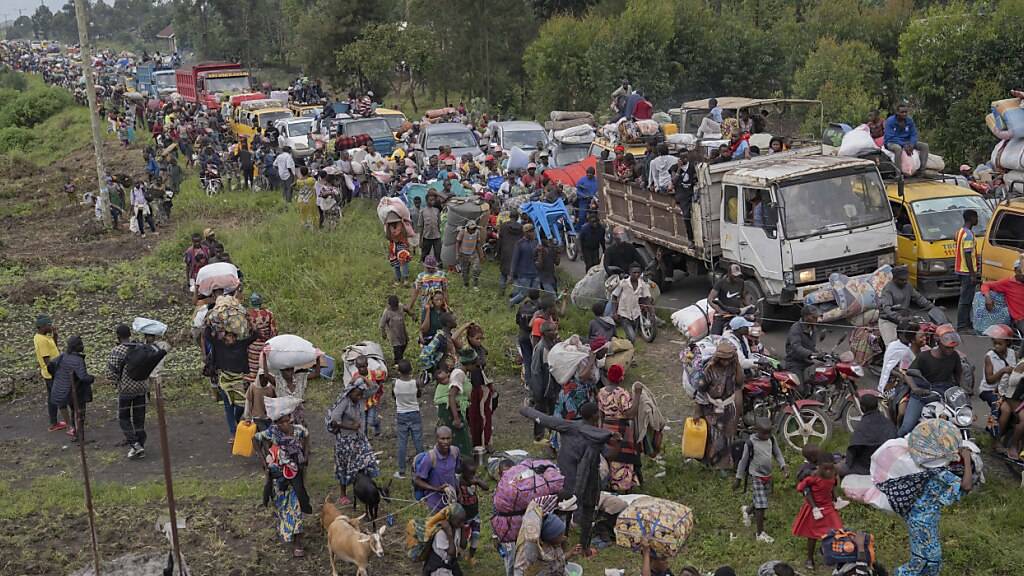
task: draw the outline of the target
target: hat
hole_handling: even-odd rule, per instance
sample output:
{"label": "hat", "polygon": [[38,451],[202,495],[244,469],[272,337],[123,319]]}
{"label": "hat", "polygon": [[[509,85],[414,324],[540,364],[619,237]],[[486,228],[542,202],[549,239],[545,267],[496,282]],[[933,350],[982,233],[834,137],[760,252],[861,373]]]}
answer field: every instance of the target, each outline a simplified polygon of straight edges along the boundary
{"label": "hat", "polygon": [[734,359],[736,356],[736,348],[730,343],[726,341],[721,341],[717,346],[714,355],[715,358],[724,359]]}
{"label": "hat", "polygon": [[459,351],[459,360],[461,364],[471,364],[477,362],[478,358],[478,354],[474,349],[470,347],[466,347]]}
{"label": "hat", "polygon": [[893,277],[905,278],[909,278],[909,268],[905,265],[898,265],[900,266],[895,266],[892,270]]}
{"label": "hat", "polygon": [[729,276],[742,276],[742,270],[739,264],[731,264],[729,268]]}
{"label": "hat", "polygon": [[203,239],[207,239],[214,236],[216,231],[212,228],[205,228],[203,231]]}
{"label": "hat", "polygon": [[994,339],[1000,339],[1004,340],[1013,338],[1013,332],[1011,328],[1004,324],[995,324],[987,328],[983,333],[984,335]]}
{"label": "hat", "polygon": [[623,366],[618,364],[614,364],[608,368],[607,372],[608,380],[613,383],[621,383],[624,378],[624,370]]}
{"label": "hat", "polygon": [[435,269],[439,266],[436,257],[433,255],[428,255],[423,261],[424,267],[430,269]]}
{"label": "hat", "polygon": [[565,533],[565,521],[555,514],[548,514],[543,518],[541,529],[541,540],[550,543]]}
{"label": "hat", "polygon": [[250,296],[250,303],[252,307],[257,307],[262,305],[262,297],[259,293],[253,292]]}
{"label": "hat", "polygon": [[958,346],[961,342],[960,337],[955,328],[950,324],[943,324],[936,329],[935,333],[941,345],[948,348],[953,348]]}
{"label": "hat", "polygon": [[52,325],[52,319],[47,315],[43,314],[36,317],[35,324],[36,327],[39,328]]}
{"label": "hat", "polygon": [[961,172],[968,172],[972,171],[972,169],[970,165],[966,164],[961,164],[959,168],[960,173]]}
{"label": "hat", "polygon": [[535,169],[537,168],[537,164],[533,162],[531,162],[527,164],[527,169]]}
{"label": "hat", "polygon": [[753,323],[743,316],[735,316],[729,321],[729,326],[730,330],[736,331],[745,328],[749,328],[753,326]]}
{"label": "hat", "polygon": [[624,152],[625,152],[625,150],[624,146],[620,145],[616,145],[613,150],[615,153]]}
{"label": "hat", "polygon": [[478,224],[476,220],[469,220],[466,225],[466,229],[472,230],[477,228]]}

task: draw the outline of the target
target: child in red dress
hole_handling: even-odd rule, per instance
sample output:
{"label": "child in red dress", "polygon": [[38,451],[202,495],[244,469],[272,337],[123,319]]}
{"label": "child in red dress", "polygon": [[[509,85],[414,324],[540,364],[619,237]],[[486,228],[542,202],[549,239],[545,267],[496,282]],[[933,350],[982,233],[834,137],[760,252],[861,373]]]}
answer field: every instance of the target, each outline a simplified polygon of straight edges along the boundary
{"label": "child in red dress", "polygon": [[832,461],[819,462],[816,473],[806,477],[798,483],[797,488],[804,496],[805,500],[793,523],[792,532],[794,536],[807,538],[807,559],[805,565],[808,569],[814,569],[814,556],[817,542],[833,529],[841,529],[843,525],[835,506],[835,490],[837,483],[835,465]]}

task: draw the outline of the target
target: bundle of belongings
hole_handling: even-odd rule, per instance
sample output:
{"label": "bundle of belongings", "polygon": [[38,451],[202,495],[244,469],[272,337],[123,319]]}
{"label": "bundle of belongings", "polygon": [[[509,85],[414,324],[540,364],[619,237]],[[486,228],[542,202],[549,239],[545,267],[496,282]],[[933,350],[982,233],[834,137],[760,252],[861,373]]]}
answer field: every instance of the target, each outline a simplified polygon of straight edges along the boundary
{"label": "bundle of belongings", "polygon": [[562,490],[565,480],[564,476],[553,462],[546,460],[524,459],[518,464],[505,471],[496,485],[493,500],[493,514],[491,520],[491,527],[499,543],[515,542],[521,528],[524,514],[530,502],[539,497],[556,495]]}
{"label": "bundle of belongings", "polygon": [[388,376],[388,366],[384,356],[382,347],[377,342],[367,341],[360,341],[345,348],[342,353],[343,369],[343,383],[347,386],[357,371],[355,364],[356,359],[362,356],[368,360],[368,377],[375,382],[384,382]]}
{"label": "bundle of belongings", "polygon": [[708,362],[713,358],[719,344],[724,337],[716,335],[709,335],[698,340],[694,340],[680,351],[680,360],[683,366],[682,375],[682,386],[688,396],[694,397],[697,391],[704,384],[704,369]]}
{"label": "bundle of belongings", "polygon": [[379,202],[377,208],[378,219],[385,228],[387,239],[398,242],[407,242],[414,246],[418,245],[418,236],[414,229],[409,208],[400,198],[392,197],[384,197]]}
{"label": "bundle of belongings", "polygon": [[[1001,141],[993,149],[990,160],[990,164],[995,171],[1002,174],[1004,182],[1011,184],[1015,182],[1024,181],[1024,110],[1021,106],[1021,99],[1018,97],[991,102],[991,112],[986,117],[986,123],[994,136]],[[1011,91],[1014,96],[1024,95],[1019,91]]]}
{"label": "bundle of belongings", "polygon": [[249,337],[250,326],[246,309],[233,295],[222,295],[217,298],[213,308],[206,314],[206,321],[218,339],[223,339],[225,334],[232,334],[239,340],[243,340]]}
{"label": "bundle of belongings", "polygon": [[196,283],[200,296],[209,296],[216,290],[222,290],[225,292],[233,292],[240,284],[237,267],[233,264],[229,262],[219,262],[206,265],[199,269],[196,276]]}
{"label": "bundle of belongings", "polygon": [[614,530],[616,542],[619,546],[637,551],[646,546],[660,558],[670,558],[677,555],[692,532],[695,522],[694,514],[688,506],[672,501],[649,496],[633,500],[618,516]]}
{"label": "bundle of belongings", "polygon": [[642,143],[645,139],[657,136],[661,134],[661,128],[657,121],[653,120],[636,120],[625,118],[620,118],[617,122],[604,125],[601,129],[601,135],[612,143],[620,143],[624,144],[633,143]]}
{"label": "bundle of belongings", "polygon": [[892,266],[884,265],[872,273],[851,277],[838,273],[831,274],[827,286],[807,295],[803,304],[817,306],[821,312],[820,322],[830,322],[842,319],[848,319],[857,326],[870,322],[874,315],[865,313],[878,310],[881,292],[892,279]]}
{"label": "bundle of belongings", "polygon": [[591,127],[596,125],[594,117],[592,113],[584,111],[551,111],[550,116],[551,120],[544,123],[545,130],[556,132],[582,126],[587,126]]}
{"label": "bundle of belongings", "polygon": [[881,445],[871,457],[870,475],[851,474],[844,477],[840,486],[849,499],[870,505],[882,510],[896,513],[904,517],[908,514],[929,481],[934,475],[948,468],[959,460],[960,435],[956,426],[948,421],[940,419],[927,419],[921,421],[907,437],[892,439]]}
{"label": "bundle of belongings", "polygon": [[714,324],[715,311],[705,298],[672,314],[670,318],[673,324],[688,341],[698,340],[708,335],[710,328]]}

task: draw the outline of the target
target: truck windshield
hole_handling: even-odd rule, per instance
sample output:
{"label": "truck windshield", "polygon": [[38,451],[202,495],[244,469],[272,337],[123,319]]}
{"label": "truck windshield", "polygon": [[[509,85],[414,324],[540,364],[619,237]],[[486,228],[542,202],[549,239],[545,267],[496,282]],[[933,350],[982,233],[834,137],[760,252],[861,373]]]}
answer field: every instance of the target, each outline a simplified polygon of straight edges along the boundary
{"label": "truck windshield", "polygon": [[875,171],[780,186],[780,196],[784,210],[785,237],[792,239],[856,228],[892,220],[892,214],[881,179]]}
{"label": "truck windshield", "polygon": [[437,134],[431,134],[426,139],[425,146],[429,149],[438,149],[442,146],[449,146],[453,148],[473,148],[478,146],[475,138],[471,132],[467,128],[465,131],[453,132],[448,132]]}
{"label": "truck windshield", "polygon": [[389,127],[393,132],[398,131],[401,127],[406,121],[406,118],[402,115],[395,114],[393,115],[380,115],[387,123]]}
{"label": "truck windshield", "polygon": [[310,134],[312,127],[312,120],[307,122],[294,122],[287,125],[288,136],[291,137],[304,136]]}
{"label": "truck windshield", "polygon": [[946,240],[954,238],[957,232],[963,225],[963,210],[973,209],[978,213],[979,224],[974,228],[975,234],[984,234],[991,215],[988,205],[980,196],[974,195],[959,196],[921,200],[911,203],[922,239],[928,241]]}
{"label": "truck windshield", "polygon": [[381,119],[368,119],[349,122],[343,125],[343,130],[346,135],[368,134],[372,139],[393,138],[393,133],[385,120]]}
{"label": "truck windshield", "polygon": [[153,82],[157,88],[176,88],[176,80],[175,75],[172,71],[171,73],[155,74],[153,76]]}
{"label": "truck windshield", "polygon": [[249,80],[248,76],[238,76],[236,77],[206,78],[206,91],[210,93],[239,93],[249,91]]}
{"label": "truck windshield", "polygon": [[293,117],[291,113],[287,111],[278,111],[276,112],[268,112],[260,114],[258,116],[260,126],[265,127],[272,126],[276,121]]}
{"label": "truck windshield", "polygon": [[553,165],[557,167],[566,166],[573,163],[581,161],[589,155],[589,146],[585,145],[561,145],[553,148]]}

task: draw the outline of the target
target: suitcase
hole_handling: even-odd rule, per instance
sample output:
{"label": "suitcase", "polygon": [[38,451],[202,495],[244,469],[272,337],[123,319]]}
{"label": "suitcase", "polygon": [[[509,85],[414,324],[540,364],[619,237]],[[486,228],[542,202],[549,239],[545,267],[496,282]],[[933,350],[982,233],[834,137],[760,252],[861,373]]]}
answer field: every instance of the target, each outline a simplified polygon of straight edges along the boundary
{"label": "suitcase", "polygon": [[702,418],[691,418],[685,420],[682,441],[682,450],[684,458],[703,458],[705,454],[707,438],[707,422]]}

